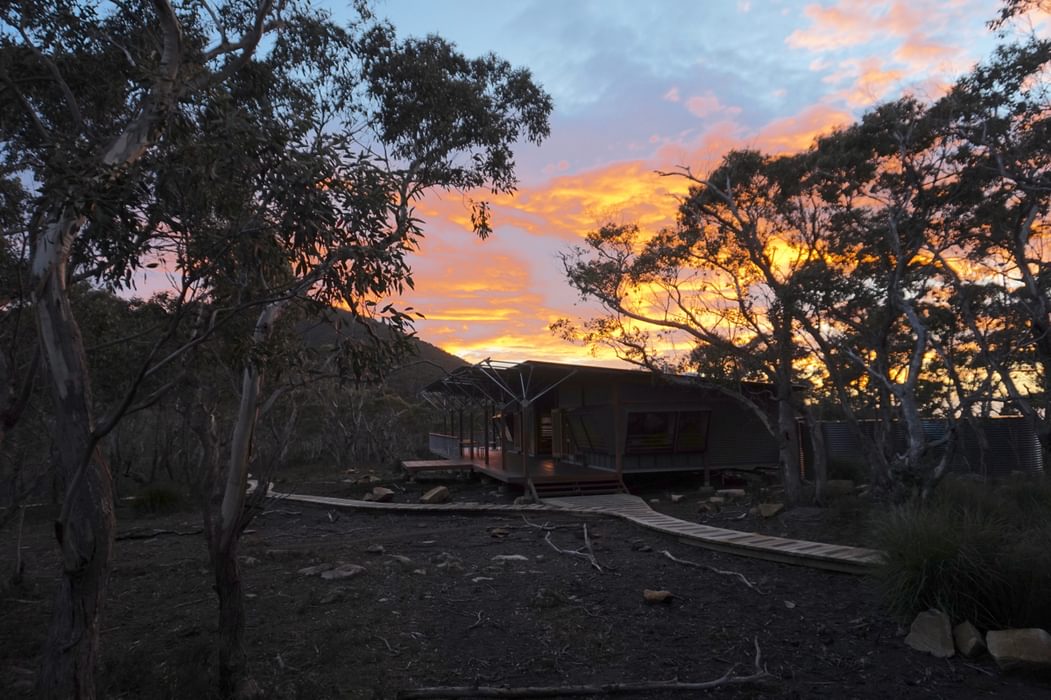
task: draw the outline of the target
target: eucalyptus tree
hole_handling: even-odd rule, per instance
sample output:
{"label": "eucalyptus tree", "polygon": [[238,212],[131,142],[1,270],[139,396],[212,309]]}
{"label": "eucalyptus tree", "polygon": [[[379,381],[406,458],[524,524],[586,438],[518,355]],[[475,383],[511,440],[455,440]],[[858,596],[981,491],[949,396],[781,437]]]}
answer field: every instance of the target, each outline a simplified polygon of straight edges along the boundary
{"label": "eucalyptus tree", "polygon": [[1051,202],[1051,89],[1047,74],[1051,59],[1051,41],[1032,39],[1024,43],[1000,46],[990,59],[962,78],[946,96],[932,107],[932,114],[943,124],[955,146],[953,164],[968,195],[951,211],[959,229],[960,262],[945,261],[959,317],[967,325],[984,369],[991,373],[999,390],[999,402],[1021,413],[1034,428],[1042,446],[1045,464],[1051,459],[1051,242],[1048,231]]}
{"label": "eucalyptus tree", "polygon": [[[288,325],[337,305],[362,332],[344,337],[330,365],[357,380],[391,359],[391,349],[410,327],[412,313],[391,301],[414,284],[409,258],[423,237],[423,221],[416,215],[415,204],[431,189],[455,189],[476,198],[481,188],[509,193],[516,184],[512,146],[520,140],[538,142],[547,135],[550,100],[527,73],[491,55],[469,60],[440,37],[399,40],[391,25],[366,22],[346,29],[319,22],[285,30],[268,55],[206,93],[171,126],[171,136],[158,149],[153,168],[156,195],[145,215],[164,231],[164,250],[176,263],[184,285],[194,290],[201,328],[226,341],[225,361],[239,373],[231,412],[225,415],[207,384],[199,383],[196,428],[207,464],[205,519],[220,608],[219,671],[224,694],[247,682],[243,639],[245,611],[237,554],[240,533],[249,521],[245,507],[247,474],[258,456],[252,448],[260,413],[279,399],[297,353]],[[472,213],[478,235],[489,234],[487,207],[477,201]],[[397,332],[378,332],[381,325]]]}
{"label": "eucalyptus tree", "polygon": [[92,697],[95,692],[93,673],[99,642],[99,616],[105,593],[114,530],[112,477],[99,445],[120,414],[99,425],[95,411],[89,365],[70,299],[71,281],[91,278],[115,285],[128,281],[150,250],[151,228],[141,225],[128,203],[148,196],[148,181],[142,162],[163,135],[173,114],[204,91],[224,82],[247,64],[266,33],[282,28],[306,10],[282,0],[231,0],[216,6],[202,1],[173,6],[168,0],[123,3],[24,0],[5,3],[0,10],[0,147],[4,168],[29,183],[29,297],[53,396],[56,443],[55,469],[65,491],[55,531],[61,550],[62,572],[42,664],[40,693],[46,697]]}
{"label": "eucalyptus tree", "polygon": [[[650,235],[633,226],[607,226],[587,236],[587,247],[575,249],[563,258],[568,280],[584,298],[598,301],[608,314],[585,321],[581,328],[566,320],[555,327],[565,335],[612,347],[627,361],[656,368],[694,371],[709,384],[731,393],[750,406],[778,442],[787,502],[797,502],[800,488],[798,417],[807,409],[802,386],[809,371],[797,340],[797,274],[812,259],[822,255],[822,231],[811,214],[814,210],[813,196],[799,188],[810,162],[802,156],[770,157],[750,150],[727,153],[718,168],[701,177],[687,169],[673,174],[689,181],[690,191],[680,204],[677,226]],[[771,387],[763,397],[739,389],[744,381],[760,381]],[[676,341],[687,348],[675,358],[670,351]]]}
{"label": "eucalyptus tree", "polygon": [[[948,260],[959,255],[959,236],[949,211],[966,197],[952,159],[954,150],[938,120],[918,101],[907,98],[875,108],[857,124],[821,139],[814,148],[813,186],[821,193],[829,224],[824,231],[825,255],[812,260],[802,273],[808,292],[800,298],[800,320],[826,368],[849,421],[865,450],[878,484],[902,493],[917,488],[926,492],[943,476],[952,458],[958,418],[968,416],[974,405],[990,391],[989,378],[964,369],[973,360],[947,290]],[[924,419],[937,412],[950,427],[937,437],[924,427]],[[896,434],[902,426],[904,443]]]}

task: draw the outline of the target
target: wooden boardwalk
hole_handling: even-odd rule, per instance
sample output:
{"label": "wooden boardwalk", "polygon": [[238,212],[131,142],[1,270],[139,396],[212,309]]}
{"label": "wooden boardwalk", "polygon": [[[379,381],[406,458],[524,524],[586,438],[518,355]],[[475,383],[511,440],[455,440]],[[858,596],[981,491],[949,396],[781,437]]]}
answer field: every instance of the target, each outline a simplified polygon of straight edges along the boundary
{"label": "wooden boardwalk", "polygon": [[543,503],[526,505],[461,503],[431,504],[407,503],[379,503],[340,498],[271,492],[271,498],[331,507],[386,511],[499,513],[510,512],[556,512],[613,516],[665,534],[676,536],[684,543],[731,554],[854,574],[865,574],[881,564],[882,553],[876,550],[783,538],[715,527],[681,520],[656,512],[639,497],[626,494],[580,496],[545,499]]}

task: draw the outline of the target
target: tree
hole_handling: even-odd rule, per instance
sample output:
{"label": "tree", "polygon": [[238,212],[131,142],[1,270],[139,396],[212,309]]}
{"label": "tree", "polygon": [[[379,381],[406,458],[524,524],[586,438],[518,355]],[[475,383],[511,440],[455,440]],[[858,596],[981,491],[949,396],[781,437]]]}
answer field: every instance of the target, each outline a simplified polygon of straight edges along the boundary
{"label": "tree", "polygon": [[1032,39],[1024,43],[1001,46],[989,60],[961,79],[949,94],[932,107],[932,112],[944,125],[955,147],[953,163],[969,196],[951,212],[960,229],[959,243],[967,267],[946,265],[961,320],[966,324],[983,364],[1002,391],[998,400],[1015,408],[1027,419],[1040,439],[1046,464],[1051,460],[1051,320],[1051,254],[1048,250],[1047,216],[1051,202],[1051,168],[1048,67],[1051,62],[1051,42]]}
{"label": "tree", "polygon": [[[277,400],[281,375],[290,373],[292,353],[280,343],[282,326],[337,305],[366,333],[363,341],[348,337],[343,343],[345,372],[359,377],[386,361],[375,354],[376,323],[405,331],[412,317],[386,300],[414,284],[407,258],[424,233],[414,205],[431,188],[513,190],[515,179],[511,146],[520,139],[536,142],[546,136],[550,100],[525,72],[491,55],[469,61],[439,37],[398,41],[388,24],[362,25],[343,30],[323,21],[284,30],[266,60],[252,62],[221,86],[213,87],[193,110],[185,110],[151,166],[157,194],[144,214],[165,232],[162,248],[177,261],[185,284],[193,287],[205,329],[214,329],[217,318],[240,314],[220,331],[231,345],[226,357],[240,375],[235,414],[227,420],[202,383],[195,426],[207,464],[205,519],[220,608],[220,687],[225,694],[247,682],[244,646],[244,603],[237,557],[239,537],[250,516],[245,507],[246,479],[255,458],[253,447],[261,407]],[[485,207],[477,206],[475,224],[480,235],[489,233]]]}
{"label": "tree", "polygon": [[[98,2],[8,2],[0,13],[0,83],[3,89],[0,141],[5,168],[25,173],[33,185],[31,204],[30,298],[54,399],[56,433],[60,433],[55,468],[66,489],[55,531],[62,553],[62,574],[43,662],[40,693],[46,697],[93,697],[93,672],[98,646],[98,621],[107,581],[114,529],[112,477],[98,443],[115,422],[97,423],[87,357],[70,301],[70,280],[93,277],[112,282],[128,278],[147,250],[148,228],[136,229],[126,203],[141,193],[141,160],[157,142],[173,112],[202,91],[223,82],[244,66],[273,22],[296,13],[282,2],[233,0],[216,8],[204,3],[175,8],[166,0],[112,6]],[[127,230],[138,230],[140,235],[113,237],[110,221],[122,218]]]}
{"label": "tree", "polygon": [[[610,314],[584,323],[582,338],[588,343],[604,343],[617,349],[624,359],[645,366],[695,371],[705,380],[749,404],[778,442],[787,502],[799,500],[800,466],[797,417],[806,410],[799,385],[807,369],[796,341],[796,272],[822,251],[821,233],[808,218],[795,215],[804,205],[798,184],[808,161],[797,157],[769,157],[753,151],[730,152],[716,169],[702,177],[685,170],[675,174],[688,180],[691,189],[680,205],[677,227],[648,236],[633,226],[607,226],[587,237],[587,248],[578,248],[563,258],[568,279],[584,298],[596,299]],[[662,351],[678,337],[692,347],[676,361],[657,361]],[[745,381],[761,381],[772,387],[765,400],[739,388]],[[567,336],[580,335],[572,324],[564,321],[555,329]]]}

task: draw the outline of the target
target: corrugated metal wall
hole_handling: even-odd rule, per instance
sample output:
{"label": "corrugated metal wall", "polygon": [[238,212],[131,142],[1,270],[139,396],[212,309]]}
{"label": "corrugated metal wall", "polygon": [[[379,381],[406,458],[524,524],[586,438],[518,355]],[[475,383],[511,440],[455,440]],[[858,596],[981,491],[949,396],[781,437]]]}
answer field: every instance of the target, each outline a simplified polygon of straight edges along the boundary
{"label": "corrugated metal wall", "polygon": [[[1044,471],[1042,453],[1036,433],[1024,418],[1017,417],[979,419],[978,424],[987,442],[986,450],[981,449],[978,435],[969,423],[961,424],[956,453],[950,467],[952,471],[960,473],[974,473],[990,477],[1003,477],[1014,471],[1030,473]],[[867,472],[868,468],[863,449],[854,436],[848,423],[841,421],[829,421],[822,424],[829,464],[830,475],[851,478]],[[947,424],[941,420],[926,420],[923,425],[929,439],[936,439],[944,433]],[[812,464],[812,450],[809,434],[803,432],[804,458],[807,465]],[[905,448],[904,427],[898,423],[895,427],[895,447],[900,450]],[[874,422],[862,422],[860,427],[871,436],[876,426]],[[938,459],[937,453],[931,458]]]}
{"label": "corrugated metal wall", "polygon": [[779,463],[778,447],[774,438],[754,413],[735,402],[722,401],[713,406],[709,425],[707,458],[709,466],[713,468],[743,466],[767,466],[776,467]]}

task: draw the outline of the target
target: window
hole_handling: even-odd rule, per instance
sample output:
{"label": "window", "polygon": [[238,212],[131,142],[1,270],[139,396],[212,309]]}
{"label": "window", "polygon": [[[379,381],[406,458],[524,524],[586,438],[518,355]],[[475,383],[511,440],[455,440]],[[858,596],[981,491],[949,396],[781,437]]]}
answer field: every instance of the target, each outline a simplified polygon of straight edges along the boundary
{"label": "window", "polygon": [[701,452],[705,450],[707,445],[707,435],[710,415],[710,411],[684,411],[678,413],[675,446],[675,452]]}
{"label": "window", "polygon": [[625,449],[629,453],[671,451],[674,444],[675,412],[632,412],[628,414]]}
{"label": "window", "polygon": [[674,452],[678,453],[703,452],[707,445],[707,436],[710,411],[648,411],[644,412],[629,412],[627,419],[627,428],[625,438],[625,453],[635,453]]}

